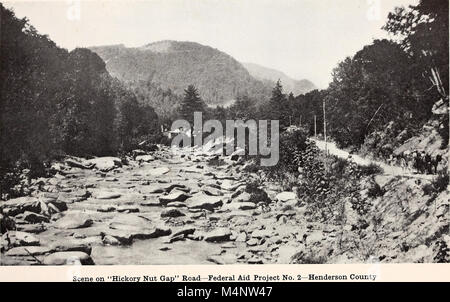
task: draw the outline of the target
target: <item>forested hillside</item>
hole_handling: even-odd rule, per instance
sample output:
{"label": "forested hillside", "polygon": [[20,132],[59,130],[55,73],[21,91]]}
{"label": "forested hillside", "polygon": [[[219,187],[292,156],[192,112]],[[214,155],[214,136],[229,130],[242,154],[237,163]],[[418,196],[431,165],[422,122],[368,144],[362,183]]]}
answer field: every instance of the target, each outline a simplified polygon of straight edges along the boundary
{"label": "forested hillside", "polygon": [[198,88],[201,96],[207,104],[220,105],[232,100],[241,95],[250,95],[258,99],[266,99],[271,87],[253,78],[241,64],[229,55],[211,47],[192,42],[160,41],[137,48],[127,48],[123,45],[93,47],[89,48],[98,54],[106,63],[107,69],[112,75],[125,82],[144,82],[148,82],[164,90],[171,89],[175,94],[182,95],[185,88],[192,84]]}
{"label": "forested hillside", "polygon": [[250,75],[262,81],[268,82],[272,87],[279,79],[283,84],[283,86],[286,92],[290,93],[291,92],[295,95],[305,94],[317,88],[311,81],[306,79],[298,80],[292,79],[282,72],[274,69],[269,68],[252,63],[242,63],[245,68],[249,71]]}
{"label": "forested hillside", "polygon": [[0,159],[2,189],[7,188],[9,181],[14,182],[14,171],[18,168],[30,168],[33,174],[42,172],[44,164],[56,157],[66,154],[83,156],[106,155],[128,150],[139,141],[156,135],[158,130],[158,118],[152,107],[138,102],[136,96],[124,87],[120,82],[109,75],[101,58],[90,50],[78,48],[70,52],[59,47],[45,35],[41,35],[26,19],[18,19],[14,13],[0,4],[1,16],[1,30],[0,81],[1,85],[0,122]]}
{"label": "forested hillside", "polygon": [[[418,5],[406,8],[397,8],[388,16],[388,20],[384,28],[390,34],[391,39],[375,40],[370,44],[365,46],[352,56],[340,62],[333,71],[333,78],[328,88],[320,91],[316,90],[297,96],[287,93],[282,81],[275,86],[270,101],[261,103],[256,111],[252,106],[239,104],[227,111],[228,118],[241,117],[280,119],[280,125],[286,126],[292,124],[305,126],[310,135],[314,135],[315,125],[318,134],[322,136],[324,127],[323,123],[324,111],[326,116],[326,128],[328,136],[337,142],[340,147],[363,148],[375,154],[379,154],[381,149],[386,148],[392,151],[410,138],[421,133],[423,126],[432,120],[443,140],[441,148],[446,148],[448,144],[448,114],[433,115],[432,111],[433,105],[441,101],[444,108],[448,106],[448,2],[441,0],[424,1]],[[235,108],[241,108],[237,114]],[[224,115],[219,111],[218,116]]]}

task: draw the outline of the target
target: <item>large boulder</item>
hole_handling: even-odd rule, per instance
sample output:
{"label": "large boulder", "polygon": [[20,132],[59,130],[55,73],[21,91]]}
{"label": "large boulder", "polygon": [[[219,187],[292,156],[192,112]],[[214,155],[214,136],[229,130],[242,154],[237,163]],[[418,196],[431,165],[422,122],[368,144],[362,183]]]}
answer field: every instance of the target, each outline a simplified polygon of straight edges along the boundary
{"label": "large boulder", "polygon": [[93,224],[93,220],[90,217],[90,216],[81,212],[74,212],[67,214],[55,222],[54,226],[57,228],[62,229],[72,229],[85,228],[90,226]]}
{"label": "large boulder", "polygon": [[218,228],[210,232],[205,233],[204,236],[204,240],[208,242],[220,242],[229,241],[232,234],[230,230],[226,228]]}
{"label": "large boulder", "polygon": [[297,198],[296,194],[294,192],[290,192],[284,191],[286,192],[282,192],[276,195],[275,199],[281,202],[285,202],[293,200],[296,200]]}
{"label": "large boulder", "polygon": [[[93,168],[94,164],[93,163],[85,162],[84,163],[82,159],[72,158],[68,158],[65,160],[65,164],[71,167],[79,168],[84,169],[89,169]],[[58,169],[56,166],[53,166],[53,168],[57,168]],[[60,167],[59,170],[61,170]]]}
{"label": "large boulder", "polygon": [[231,154],[230,159],[233,161],[237,161],[241,156],[245,156],[245,150],[243,149],[238,149],[236,150]]}
{"label": "large boulder", "polygon": [[45,222],[49,222],[49,218],[46,216],[32,212],[26,211],[24,213],[17,216],[16,217],[24,220],[30,223],[36,223]]}
{"label": "large boulder", "polygon": [[66,252],[57,252],[47,256],[44,258],[43,263],[45,265],[93,265],[95,264],[91,257],[87,254],[83,252],[75,251],[70,251]]}
{"label": "large boulder", "polygon": [[25,232],[17,231],[9,231],[2,236],[2,241],[4,242],[8,242],[9,247],[30,246],[39,246],[40,242],[38,238],[37,238],[31,234]]}
{"label": "large boulder", "polygon": [[241,203],[249,202],[251,199],[251,194],[247,192],[242,192],[242,193],[233,198],[233,202],[243,202]]}
{"label": "large boulder", "polygon": [[120,158],[114,157],[100,157],[89,160],[86,161],[85,164],[91,164],[97,169],[101,171],[106,172],[122,166],[122,162]]}
{"label": "large boulder", "polygon": [[8,231],[8,230],[12,230],[16,229],[16,225],[14,219],[13,219],[10,217],[0,214],[0,233],[2,234]]}
{"label": "large boulder", "polygon": [[142,239],[155,238],[163,236],[171,235],[171,229],[164,226],[159,225],[155,225],[148,219],[138,215],[128,214],[124,214],[116,217],[112,220],[109,226],[109,229],[105,231],[104,235],[108,235],[113,237],[119,240],[124,244],[129,243],[134,239]]}
{"label": "large boulder", "polygon": [[0,211],[9,216],[15,216],[26,212],[30,212],[38,214],[42,214],[48,216],[54,213],[58,213],[67,210],[67,206],[65,202],[57,200],[57,196],[51,198],[43,196],[36,197],[26,196],[8,200],[9,201],[1,202],[0,207]]}

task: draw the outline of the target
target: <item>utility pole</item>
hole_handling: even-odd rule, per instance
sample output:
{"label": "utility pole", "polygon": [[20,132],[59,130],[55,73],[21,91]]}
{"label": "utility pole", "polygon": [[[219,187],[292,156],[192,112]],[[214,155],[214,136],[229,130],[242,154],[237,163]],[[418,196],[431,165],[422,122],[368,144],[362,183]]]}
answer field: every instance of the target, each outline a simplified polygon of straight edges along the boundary
{"label": "utility pole", "polygon": [[316,139],[317,135],[317,124],[316,115],[314,115],[314,136]]}
{"label": "utility pole", "polygon": [[327,140],[326,123],[326,114],[325,103],[325,99],[323,99],[323,116],[324,122],[323,120],[324,133],[325,147],[325,151],[326,155],[328,155],[327,144]]}

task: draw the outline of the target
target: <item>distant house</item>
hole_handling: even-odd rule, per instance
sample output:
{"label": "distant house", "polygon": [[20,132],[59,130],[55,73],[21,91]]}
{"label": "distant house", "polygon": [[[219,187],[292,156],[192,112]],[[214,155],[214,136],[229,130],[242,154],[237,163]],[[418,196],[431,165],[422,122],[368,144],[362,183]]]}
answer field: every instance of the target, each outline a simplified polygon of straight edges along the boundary
{"label": "distant house", "polygon": [[184,133],[188,136],[190,136],[190,131],[188,130],[185,131],[181,126],[180,128],[175,130],[171,130],[163,131],[163,135],[170,139],[171,139],[175,136],[181,133],[186,132]]}
{"label": "distant house", "polygon": [[432,113],[437,115],[441,115],[448,114],[448,109],[449,111],[448,105],[449,104],[442,99],[441,99],[433,105],[432,109]]}

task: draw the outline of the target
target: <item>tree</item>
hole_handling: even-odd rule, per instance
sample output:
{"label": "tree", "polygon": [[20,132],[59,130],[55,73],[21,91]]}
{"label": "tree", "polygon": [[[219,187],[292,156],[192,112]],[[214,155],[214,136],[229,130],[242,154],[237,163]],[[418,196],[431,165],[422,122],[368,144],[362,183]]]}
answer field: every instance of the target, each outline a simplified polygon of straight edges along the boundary
{"label": "tree", "polygon": [[420,76],[415,72],[412,58],[396,43],[386,40],[375,40],[372,44],[366,46],[355,54],[353,58],[347,58],[333,70],[333,81],[330,85],[325,99],[328,105],[330,132],[341,146],[347,146],[351,145],[358,146],[362,144],[369,133],[383,128],[387,123],[394,121],[403,127],[409,125],[419,125],[430,117],[434,97],[430,97],[430,93],[424,95],[426,88]]}
{"label": "tree", "polygon": [[283,88],[279,79],[272,91],[272,95],[269,101],[268,107],[268,111],[266,113],[266,118],[274,120],[279,120],[280,129],[283,129],[290,125],[289,116],[290,116],[288,104],[287,97],[283,92]]}
{"label": "tree", "polygon": [[256,110],[256,101],[252,99],[246,95],[242,95],[244,96],[239,96],[232,106],[229,107],[229,114],[231,119],[240,120],[246,121],[247,120],[256,118],[255,114]]}
{"label": "tree", "polygon": [[205,105],[203,101],[200,97],[198,91],[194,85],[189,85],[185,91],[184,99],[181,104],[180,113],[181,117],[190,122],[192,126],[193,124],[194,112],[203,112],[205,108]]}
{"label": "tree", "polygon": [[449,65],[449,54],[448,50],[449,40],[449,4],[448,0],[420,0],[418,5],[406,8],[402,7],[397,7],[394,12],[389,14],[387,23],[383,28],[397,38],[398,42],[415,60],[419,73],[424,75],[429,80],[428,85],[432,84],[441,96],[448,99]]}
{"label": "tree", "polygon": [[0,36],[1,40],[0,73],[0,195],[14,186],[9,175],[25,168],[29,169],[29,178],[45,174],[45,165],[55,158],[65,154],[88,156],[113,154],[128,149],[139,136],[158,134],[158,118],[152,108],[138,103],[134,94],[118,83],[107,72],[103,60],[95,53],[87,49],[78,48],[70,52],[59,47],[45,35],[41,35],[29,24],[27,19],[19,19],[0,3]]}

